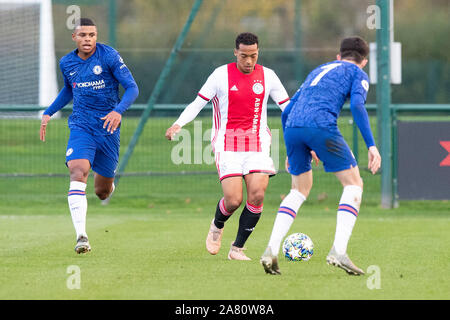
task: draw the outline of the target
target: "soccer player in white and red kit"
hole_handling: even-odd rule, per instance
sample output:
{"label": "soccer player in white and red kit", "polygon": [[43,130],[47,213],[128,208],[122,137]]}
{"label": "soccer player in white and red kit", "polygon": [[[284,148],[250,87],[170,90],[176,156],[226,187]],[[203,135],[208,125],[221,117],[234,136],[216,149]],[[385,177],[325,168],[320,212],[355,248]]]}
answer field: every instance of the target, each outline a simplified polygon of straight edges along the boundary
{"label": "soccer player in white and red kit", "polygon": [[257,64],[258,56],[258,37],[250,32],[237,35],[234,53],[237,58],[236,62],[221,66],[214,70],[200,90],[196,99],[190,104],[186,108],[172,126],[167,129],[166,136],[169,140],[185,125],[194,119],[205,105],[211,101],[213,105],[213,125],[211,138],[216,164],[224,195],[217,205],[215,217],[211,223],[210,228],[206,241],[206,247],[209,253],[214,255],[219,252],[225,222],[240,206],[243,200],[242,178],[244,178],[247,190],[247,201],[240,217],[237,235],[235,240],[232,244],[228,256],[229,260],[251,260],[242,251],[245,243],[257,224],[263,209],[263,200],[270,176],[277,174],[270,156],[271,133],[267,125],[267,103],[269,96],[283,110],[289,102],[289,97],[281,82],[273,70]]}

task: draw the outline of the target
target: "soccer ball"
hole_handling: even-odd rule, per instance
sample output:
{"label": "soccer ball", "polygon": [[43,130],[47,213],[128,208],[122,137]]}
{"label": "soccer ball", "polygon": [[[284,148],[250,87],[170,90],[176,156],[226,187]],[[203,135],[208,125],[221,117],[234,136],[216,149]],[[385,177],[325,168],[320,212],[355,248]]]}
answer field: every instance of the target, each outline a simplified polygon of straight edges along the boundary
{"label": "soccer ball", "polygon": [[305,234],[301,233],[295,233],[288,236],[285,240],[283,244],[283,253],[285,257],[288,261],[308,261],[313,254],[313,249],[314,245],[310,237]]}

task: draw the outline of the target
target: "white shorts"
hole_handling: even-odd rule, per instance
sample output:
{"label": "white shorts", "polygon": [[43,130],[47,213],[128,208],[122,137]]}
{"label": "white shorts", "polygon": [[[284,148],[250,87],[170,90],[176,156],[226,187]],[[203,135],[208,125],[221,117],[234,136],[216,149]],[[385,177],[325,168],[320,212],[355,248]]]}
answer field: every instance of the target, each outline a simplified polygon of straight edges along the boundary
{"label": "white shorts", "polygon": [[276,175],[276,172],[272,158],[265,152],[242,152],[223,151],[215,153],[215,159],[220,181],[228,177],[239,176],[244,176],[250,173],[265,173],[271,176]]}

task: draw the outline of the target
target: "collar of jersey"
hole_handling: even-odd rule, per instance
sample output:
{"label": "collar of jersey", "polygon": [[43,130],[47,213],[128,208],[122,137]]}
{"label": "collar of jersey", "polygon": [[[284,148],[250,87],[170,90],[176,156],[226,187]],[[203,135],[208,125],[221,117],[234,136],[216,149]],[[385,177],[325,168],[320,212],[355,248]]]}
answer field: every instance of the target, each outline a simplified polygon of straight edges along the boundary
{"label": "collar of jersey", "polygon": [[79,56],[78,55],[78,48],[76,48],[73,52],[77,59],[82,62],[87,62],[91,60],[91,58],[92,58],[97,55],[98,50],[98,46],[96,44],[96,48],[95,51],[89,58],[85,60],[83,59]]}

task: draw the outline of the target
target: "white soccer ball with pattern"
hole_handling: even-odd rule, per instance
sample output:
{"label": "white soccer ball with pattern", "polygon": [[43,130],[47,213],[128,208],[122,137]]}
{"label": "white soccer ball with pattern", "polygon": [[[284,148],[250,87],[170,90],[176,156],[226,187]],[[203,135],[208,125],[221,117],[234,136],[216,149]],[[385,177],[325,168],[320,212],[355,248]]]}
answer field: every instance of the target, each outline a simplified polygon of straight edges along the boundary
{"label": "white soccer ball with pattern", "polygon": [[313,250],[314,246],[312,241],[310,237],[305,234],[301,233],[295,233],[288,236],[285,240],[283,244],[283,253],[285,257],[288,261],[308,261],[313,254]]}

